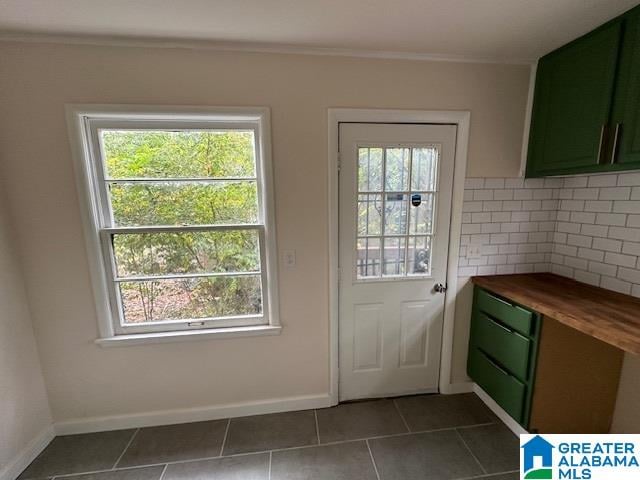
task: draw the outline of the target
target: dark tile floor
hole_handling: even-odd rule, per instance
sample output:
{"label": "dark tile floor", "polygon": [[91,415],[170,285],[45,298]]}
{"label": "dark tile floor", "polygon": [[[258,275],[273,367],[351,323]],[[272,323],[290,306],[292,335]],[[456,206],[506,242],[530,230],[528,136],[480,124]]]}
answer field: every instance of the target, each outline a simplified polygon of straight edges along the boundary
{"label": "dark tile floor", "polygon": [[332,408],[109,432],[57,437],[20,476],[18,480],[64,479],[73,480],[384,480],[450,480],[459,479],[516,480],[519,458],[517,438],[494,416],[474,394],[449,395],[426,395],[343,404]]}

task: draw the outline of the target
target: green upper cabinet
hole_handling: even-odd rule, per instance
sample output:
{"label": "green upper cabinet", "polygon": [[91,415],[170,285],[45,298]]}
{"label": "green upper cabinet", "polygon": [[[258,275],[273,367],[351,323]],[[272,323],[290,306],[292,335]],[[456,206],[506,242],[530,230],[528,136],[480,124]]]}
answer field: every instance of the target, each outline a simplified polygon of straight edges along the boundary
{"label": "green upper cabinet", "polygon": [[640,168],[640,9],[636,8],[542,58],[538,64],[529,145],[526,175],[532,177],[600,172]]}
{"label": "green upper cabinet", "polygon": [[640,168],[640,10],[635,9],[627,14],[624,24],[624,39],[621,51],[619,69],[611,119],[612,134],[611,153],[608,160],[612,170]]}
{"label": "green upper cabinet", "polygon": [[537,73],[527,169],[527,176],[540,176],[586,172],[598,169],[604,153],[616,76],[616,68],[622,33],[622,24],[617,20],[540,59]]}

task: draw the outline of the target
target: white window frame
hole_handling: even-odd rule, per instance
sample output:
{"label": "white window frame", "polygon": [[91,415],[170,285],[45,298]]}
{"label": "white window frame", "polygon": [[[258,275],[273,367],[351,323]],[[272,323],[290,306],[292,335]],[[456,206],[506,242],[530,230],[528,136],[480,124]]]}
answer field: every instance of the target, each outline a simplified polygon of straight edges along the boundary
{"label": "white window frame", "polygon": [[[273,181],[270,138],[269,108],[191,107],[161,107],[118,105],[67,105],[67,118],[71,145],[74,160],[92,283],[96,303],[99,331],[98,343],[105,345],[116,344],[129,344],[220,336],[240,336],[264,334],[278,334],[281,329],[279,319],[277,265]],[[258,223],[249,225],[203,225],[188,227],[115,227],[110,224],[110,204],[105,182],[99,140],[99,129],[179,129],[240,129],[254,131],[258,198]],[[261,259],[262,314],[210,319],[150,322],[146,324],[124,325],[120,296],[116,290],[114,260],[111,237],[114,233],[161,231],[219,231],[225,229],[249,229],[258,232]]]}

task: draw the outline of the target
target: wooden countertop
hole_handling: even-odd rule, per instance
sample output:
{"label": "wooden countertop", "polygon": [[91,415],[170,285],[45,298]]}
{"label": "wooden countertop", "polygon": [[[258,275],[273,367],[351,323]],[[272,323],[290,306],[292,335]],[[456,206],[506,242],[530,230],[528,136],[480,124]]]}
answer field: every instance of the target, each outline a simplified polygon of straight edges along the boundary
{"label": "wooden countertop", "polygon": [[521,305],[529,308],[593,337],[633,354],[640,355],[640,299],[578,282],[571,279],[548,273],[501,275],[472,277],[472,282],[476,285]]}

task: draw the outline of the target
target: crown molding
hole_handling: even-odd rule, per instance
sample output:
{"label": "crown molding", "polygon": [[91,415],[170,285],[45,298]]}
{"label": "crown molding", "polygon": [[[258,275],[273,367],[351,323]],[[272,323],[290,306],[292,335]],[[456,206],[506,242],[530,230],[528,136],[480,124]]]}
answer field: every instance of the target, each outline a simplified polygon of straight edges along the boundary
{"label": "crown molding", "polygon": [[256,43],[246,42],[230,42],[207,40],[185,39],[172,39],[137,37],[49,34],[0,31],[0,42],[32,43],[123,47],[204,50],[235,52],[330,56],[383,59],[440,62],[527,65],[535,64],[535,59],[522,58],[498,57],[489,57],[443,54],[341,48],[327,47],[313,47],[284,44]]}

